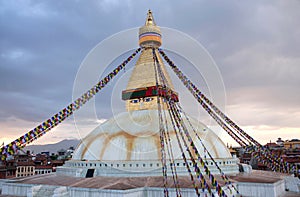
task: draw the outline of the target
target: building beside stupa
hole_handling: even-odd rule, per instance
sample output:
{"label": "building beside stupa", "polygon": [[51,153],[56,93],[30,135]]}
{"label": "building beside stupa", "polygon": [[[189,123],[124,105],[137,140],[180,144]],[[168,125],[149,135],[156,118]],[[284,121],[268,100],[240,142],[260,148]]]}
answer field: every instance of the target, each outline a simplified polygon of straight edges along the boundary
{"label": "building beside stupa", "polygon": [[[158,96],[159,87],[165,86],[172,96],[174,102],[180,102],[180,93],[177,93],[157,49],[162,45],[162,35],[160,29],[155,22],[151,11],[149,11],[144,25],[139,30],[139,44],[142,50],[132,72],[126,88],[122,93],[122,98],[126,111],[111,118],[92,131],[83,139],[76,149],[72,159],[66,162],[64,166],[57,168],[56,174],[34,176],[23,178],[16,178],[2,184],[2,194],[6,195],[25,196],[108,196],[163,196],[162,159],[159,120],[159,107],[157,103],[161,103],[161,110],[167,113],[168,109],[163,98]],[[209,152],[222,171],[232,178],[233,185],[249,196],[277,196],[283,194],[286,188],[284,175],[270,172],[266,173],[256,171],[252,172],[250,167],[246,165],[240,165],[238,159],[232,156],[223,141],[211,130],[198,120],[188,116],[191,126],[196,130],[208,151],[206,152],[201,144],[195,140],[195,145],[211,171],[215,176],[225,192],[229,196],[236,196],[236,191],[222,181],[220,172],[206,154]],[[197,196],[187,171],[186,164],[182,158],[182,153],[176,141],[175,131],[173,131],[170,117],[166,115],[165,127],[170,128],[170,141],[175,159],[173,163],[176,167],[183,196]],[[153,52],[157,55],[166,82],[162,84],[157,78],[154,67]],[[170,163],[167,163],[168,169],[168,185],[170,196],[176,196],[170,168]],[[206,190],[201,190],[200,196],[208,195]],[[196,139],[195,135],[191,134],[192,139]],[[192,162],[188,161],[188,165],[192,166]],[[187,117],[182,120],[187,122]],[[218,196],[214,190],[215,196]]]}

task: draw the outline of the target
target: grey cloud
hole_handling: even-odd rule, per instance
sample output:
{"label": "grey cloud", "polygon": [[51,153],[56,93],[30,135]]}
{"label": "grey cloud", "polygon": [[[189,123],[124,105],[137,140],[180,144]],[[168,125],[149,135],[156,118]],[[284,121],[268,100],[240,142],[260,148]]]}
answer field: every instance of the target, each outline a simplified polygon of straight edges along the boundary
{"label": "grey cloud", "polygon": [[[300,26],[298,21],[300,5],[298,1],[257,1],[245,2],[193,1],[188,3],[181,1],[148,2],[144,1],[116,1],[109,1],[44,1],[0,1],[0,10],[0,118],[1,122],[12,116],[23,120],[39,122],[57,112],[71,101],[73,84],[79,65],[89,50],[105,38],[121,30],[143,25],[148,8],[152,9],[158,25],[174,28],[192,35],[208,49],[217,63],[223,76],[227,92],[227,98],[229,107],[236,105],[242,107],[256,106],[263,107],[267,112],[256,124],[271,124],[276,121],[278,126],[285,125],[299,126],[295,117],[289,119],[289,113],[293,114],[300,110],[299,74]],[[110,99],[112,87],[109,87],[96,97],[96,105],[99,118],[109,118],[112,114]],[[246,122],[247,115],[236,118],[245,123],[254,125],[255,121]],[[200,87],[205,92],[209,92],[208,88],[204,85]],[[278,111],[278,115],[271,116],[274,110]],[[243,110],[233,112],[239,115]],[[190,111],[193,106],[186,106]],[[206,84],[200,80],[199,84]]]}

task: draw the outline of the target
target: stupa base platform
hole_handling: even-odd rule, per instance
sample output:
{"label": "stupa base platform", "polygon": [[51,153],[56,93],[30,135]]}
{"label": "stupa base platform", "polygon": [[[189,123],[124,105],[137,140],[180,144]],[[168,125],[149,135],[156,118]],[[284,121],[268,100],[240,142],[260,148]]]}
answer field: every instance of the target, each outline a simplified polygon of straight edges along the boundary
{"label": "stupa base platform", "polygon": [[[46,175],[37,175],[29,177],[23,177],[6,180],[2,184],[2,196],[41,196],[45,197],[50,196],[61,197],[72,196],[76,197],[87,196],[91,197],[95,196],[114,197],[118,196],[130,197],[134,196],[135,197],[150,196],[159,197],[163,195],[163,177],[98,177],[86,178],[65,176],[54,174],[48,174]],[[255,170],[250,173],[241,173],[234,175],[229,175],[231,180],[242,196],[256,196],[254,197],[265,196],[273,197],[282,196],[299,196],[300,192],[286,192],[285,190],[291,186],[286,180],[286,178],[292,178],[289,175],[263,171],[257,171]],[[195,191],[189,176],[179,176],[180,185],[183,196],[196,196]],[[224,191],[230,196],[236,194],[234,189],[230,186],[231,192],[219,175],[215,175],[216,178],[221,185]],[[168,180],[168,185],[170,196],[176,196],[176,192],[171,176]],[[201,196],[205,196],[208,192],[200,190]]]}
{"label": "stupa base platform", "polygon": [[[29,177],[17,178],[13,179],[8,182],[2,184],[2,195],[25,196],[37,196],[35,197],[44,196],[42,197],[49,196],[61,197],[72,196],[77,197],[87,196],[91,197],[95,196],[112,197],[132,197],[130,196],[139,197],[147,196],[160,197],[163,195],[164,188],[163,187],[163,177],[132,177],[128,178],[122,177],[99,177],[87,178],[63,176],[54,174],[48,174],[46,175],[38,175]],[[182,196],[195,197],[195,190],[189,177],[181,177],[180,175],[179,179]],[[171,196],[176,196],[176,190],[172,178],[169,176],[168,183],[168,189]],[[222,186],[224,191],[229,194],[233,192],[234,195],[234,190],[230,185],[231,191],[225,185],[220,176],[216,176],[217,180]],[[201,196],[205,196],[208,191],[206,190],[199,189]],[[218,196],[214,190],[215,196]]]}
{"label": "stupa base platform", "polygon": [[[137,177],[158,176],[162,176],[162,165],[160,160],[136,161],[133,160],[129,161],[102,161],[94,160],[88,161],[72,160],[68,160],[64,165],[57,168],[57,175],[63,175],[77,177],[94,177],[98,176],[121,177]],[[225,174],[235,174],[239,173],[238,158],[221,158],[219,159],[215,159],[219,166]],[[183,160],[175,160],[174,165],[179,176],[188,176],[186,164]],[[221,174],[217,168],[211,160],[207,158],[206,162],[212,174]],[[172,177],[170,166],[168,162],[168,175]],[[188,164],[191,168],[193,163],[189,160]],[[203,168],[199,169],[205,172]]]}

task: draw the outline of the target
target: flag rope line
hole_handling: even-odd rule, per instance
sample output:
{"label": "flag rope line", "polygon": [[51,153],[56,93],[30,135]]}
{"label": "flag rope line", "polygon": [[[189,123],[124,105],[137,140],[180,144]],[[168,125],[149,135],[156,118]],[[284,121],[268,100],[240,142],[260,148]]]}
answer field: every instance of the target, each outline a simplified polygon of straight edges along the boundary
{"label": "flag rope line", "polygon": [[[247,146],[247,143],[242,140],[242,139],[238,137],[239,136],[225,124],[222,120],[222,119],[217,116],[209,107],[203,100],[202,97],[197,94],[197,91],[201,93],[201,95],[203,95],[189,79],[182,73],[179,69],[166,55],[162,50],[159,50],[160,53],[164,58],[175,73],[179,78],[192,94],[201,105],[222,128],[237,142],[240,146],[245,147]],[[275,169],[274,168],[278,169],[278,162],[273,162],[273,166],[268,165],[271,169]],[[255,157],[259,160],[262,161],[261,158],[260,158]],[[274,161],[275,160],[271,158],[267,158],[269,159]],[[260,145],[257,147],[261,149]],[[238,133],[241,135],[240,131]]]}
{"label": "flag rope line", "polygon": [[[186,166],[190,175],[191,179],[192,182],[197,195],[198,196],[200,197],[199,189],[194,178],[189,166],[189,164],[184,153],[184,151],[181,144],[180,139],[178,135],[178,132],[176,132],[177,128],[180,129],[180,128],[177,123],[175,117],[170,115],[171,119],[172,125],[173,126],[177,141],[179,145],[182,155],[183,159],[186,164]],[[155,76],[157,82],[160,78],[164,87],[165,85],[165,79],[163,74],[161,74],[160,65],[155,52],[155,48],[153,48],[152,51],[153,57],[156,67],[156,72],[157,72]],[[199,170],[195,164],[195,170],[196,168]],[[168,111],[170,114],[170,109]],[[192,156],[191,159],[192,160],[193,160]],[[191,155],[190,151],[189,154]],[[195,162],[196,161],[192,162],[195,163]],[[158,98],[160,101],[159,97]],[[175,122],[176,124],[173,123]]]}
{"label": "flag rope line", "polygon": [[[164,192],[164,196],[167,197],[169,196],[169,192],[167,186],[167,167],[166,160],[165,145],[166,145],[164,136],[165,134],[164,128],[163,125],[163,121],[161,111],[161,107],[160,98],[158,94],[157,95],[157,104],[158,108],[159,124],[159,132],[161,148],[161,154],[162,168],[163,178]],[[156,87],[157,89],[159,85],[158,84],[159,81],[158,76],[156,64],[154,57],[153,58],[153,62],[155,77],[156,83]],[[154,49],[153,50],[154,52]]]}
{"label": "flag rope line", "polygon": [[[256,148],[263,154],[266,159],[267,157],[267,162],[272,163],[268,166],[273,165],[270,169],[282,172],[289,171],[297,173],[297,167],[295,164],[291,164],[287,162],[283,162],[282,158],[273,157],[269,150],[265,148],[239,127],[230,119],[215,106],[204,94],[200,92],[198,88],[190,81],[166,55],[163,50],[159,49],[159,51],[162,56],[182,82],[202,106],[229,135],[239,144],[243,147],[247,147],[247,143],[240,138],[224,123],[222,121],[204,102],[208,103],[217,114],[226,121],[226,123],[239,133],[238,134],[248,141],[257,146]],[[262,158],[255,157],[260,160]],[[283,165],[283,167],[280,166]]]}
{"label": "flag rope line", "polygon": [[117,67],[105,77],[101,80],[94,86],[80,97],[63,109],[53,116],[36,127],[10,143],[0,148],[1,156],[1,160],[5,160],[8,156],[16,154],[19,149],[24,148],[28,144],[45,134],[53,128],[62,122],[71,115],[94,96],[97,93],[106,86],[106,84],[118,74],[120,70],[124,69],[127,63],[129,62],[140,52],[141,48],[138,48],[125,60]]}
{"label": "flag rope line", "polygon": [[169,157],[170,167],[172,174],[176,191],[176,193],[177,197],[181,197],[182,196],[180,186],[178,179],[177,171],[174,158],[174,154],[173,153],[171,141],[169,133],[167,117],[164,109],[163,111],[162,109],[165,121],[166,129],[166,130],[164,138],[166,139],[167,148]]}
{"label": "flag rope line", "polygon": [[163,115],[165,122],[166,129],[165,136],[164,136],[166,140],[167,148],[169,157],[170,167],[172,174],[176,191],[176,193],[177,197],[181,197],[182,196],[180,186],[178,179],[177,170],[176,168],[174,156],[172,147],[170,135],[169,133],[168,122],[165,110],[161,110],[163,111]]}
{"label": "flag rope line", "polygon": [[[209,177],[213,186],[216,187],[217,193],[221,196],[227,196],[223,190],[204,162],[199,153],[196,146],[195,146],[193,141],[188,131],[180,114],[176,104],[169,99],[170,97],[171,96],[167,96],[168,104],[169,104],[170,108],[170,110],[175,118],[176,125],[179,129],[181,136],[183,142],[190,156],[195,168],[195,171],[198,177],[199,177],[200,172],[201,173],[196,161],[195,161],[193,156],[191,152],[190,153],[190,148],[192,148],[198,159],[201,165],[204,169],[206,173]],[[157,58],[155,53],[153,53],[154,55],[159,68],[159,73],[162,77],[163,79],[165,78],[163,73],[161,69]],[[190,146],[189,147],[184,137],[183,133],[184,133],[187,139],[190,144]]]}
{"label": "flag rope line", "polygon": [[[231,192],[231,188],[228,185],[232,184],[231,185],[237,193],[238,195],[239,193],[237,189],[229,179],[225,173],[222,170],[219,166],[217,162],[214,159],[211,154],[207,149],[202,140],[198,134],[194,127],[191,123],[189,118],[179,104],[177,104],[177,105],[179,109],[183,114],[188,123],[192,129],[194,133],[199,141],[201,145],[204,149],[204,153],[206,153],[207,152],[209,157],[212,161],[219,171],[223,180],[225,181],[225,185],[227,185],[227,187]],[[207,164],[207,161],[204,162]]]}

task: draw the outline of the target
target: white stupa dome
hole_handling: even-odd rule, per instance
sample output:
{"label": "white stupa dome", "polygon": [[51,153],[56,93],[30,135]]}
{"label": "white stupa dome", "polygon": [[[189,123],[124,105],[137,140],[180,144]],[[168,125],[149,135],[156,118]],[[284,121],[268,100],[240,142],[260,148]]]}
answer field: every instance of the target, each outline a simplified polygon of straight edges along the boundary
{"label": "white stupa dome", "polygon": [[[73,160],[87,160],[116,161],[124,161],[133,160],[137,161],[146,160],[155,160],[159,161],[161,157],[161,149],[159,131],[159,118],[157,110],[137,110],[139,111],[124,112],[108,120],[99,126],[83,139],[73,155]],[[189,118],[189,120],[198,134],[207,149],[214,158],[231,158],[230,152],[220,138],[211,130],[201,123],[193,119]],[[170,137],[174,155],[175,158],[181,158],[181,152],[179,148],[174,130],[170,118],[167,118],[167,126]],[[190,132],[193,137],[196,144],[197,148],[201,155],[205,155],[203,146],[200,143],[193,132]],[[191,126],[188,126],[189,122],[185,120],[187,127],[192,130]],[[166,114],[169,113],[165,111]]]}

